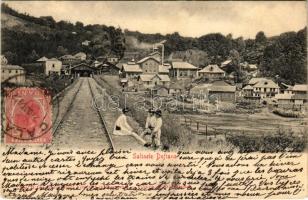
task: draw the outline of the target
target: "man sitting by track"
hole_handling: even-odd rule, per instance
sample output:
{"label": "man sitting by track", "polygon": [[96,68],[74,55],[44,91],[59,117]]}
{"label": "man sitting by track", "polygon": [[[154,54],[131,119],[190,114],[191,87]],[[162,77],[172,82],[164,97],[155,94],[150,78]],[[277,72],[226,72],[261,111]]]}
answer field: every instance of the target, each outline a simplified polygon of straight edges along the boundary
{"label": "man sitting by track", "polygon": [[122,136],[129,135],[134,137],[143,145],[147,147],[148,145],[148,144],[144,139],[134,132],[130,125],[129,125],[127,121],[127,117],[126,115],[129,111],[129,109],[128,108],[123,108],[122,111],[122,113],[118,118],[115,123],[113,134]]}
{"label": "man sitting by track", "polygon": [[141,136],[144,137],[146,135],[151,135],[155,125],[156,119],[155,114],[155,110],[153,109],[149,109],[148,111],[148,115],[146,120],[145,129],[143,132]]}

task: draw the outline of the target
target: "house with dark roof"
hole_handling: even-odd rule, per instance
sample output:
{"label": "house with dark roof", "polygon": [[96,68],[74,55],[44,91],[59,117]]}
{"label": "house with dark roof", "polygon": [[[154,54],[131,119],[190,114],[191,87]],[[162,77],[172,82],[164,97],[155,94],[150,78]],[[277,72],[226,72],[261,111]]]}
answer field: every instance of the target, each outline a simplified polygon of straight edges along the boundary
{"label": "house with dark roof", "polygon": [[170,75],[178,80],[183,79],[192,78],[196,78],[197,76],[198,67],[195,66],[187,62],[183,61],[172,61],[171,64]]}
{"label": "house with dark roof", "polygon": [[18,84],[22,84],[25,83],[25,72],[24,68],[21,67],[17,65],[1,64],[1,83],[6,82]]}
{"label": "house with dark roof", "polygon": [[236,90],[236,86],[233,86],[223,81],[213,81],[215,82],[200,84],[195,86],[190,90],[190,94],[197,98],[207,99],[212,102],[215,101],[219,101],[230,102],[234,103],[236,100],[236,93],[235,95]]}
{"label": "house with dark roof", "polygon": [[225,77],[225,71],[219,68],[218,65],[209,65],[207,66],[201,70],[198,71],[198,77],[202,77],[206,78],[210,80],[214,80],[221,79]]}

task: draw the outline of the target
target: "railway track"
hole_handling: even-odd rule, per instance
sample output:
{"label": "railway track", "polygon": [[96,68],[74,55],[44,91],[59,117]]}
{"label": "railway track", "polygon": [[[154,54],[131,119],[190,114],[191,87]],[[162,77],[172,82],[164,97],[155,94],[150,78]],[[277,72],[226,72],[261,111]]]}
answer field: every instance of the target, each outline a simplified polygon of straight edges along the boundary
{"label": "railway track", "polygon": [[[89,86],[92,99],[93,100],[95,109],[99,117],[99,119],[101,123],[103,129],[106,134],[106,136],[110,145],[110,147],[112,150],[112,152],[115,148],[114,149],[114,144],[111,137],[111,133],[108,131],[107,127],[106,122],[103,115],[98,108],[98,107],[94,94],[93,89],[89,80],[88,78],[87,80],[88,86]],[[93,78],[90,79],[94,80]],[[94,82],[96,83],[95,80]]]}
{"label": "railway track", "polygon": [[78,88],[74,94],[72,99],[71,102],[70,102],[68,107],[64,114],[58,123],[53,126],[52,136],[53,135],[54,137],[57,133],[61,125],[65,119],[71,109],[79,91],[82,85],[84,80],[82,80],[78,87]]}

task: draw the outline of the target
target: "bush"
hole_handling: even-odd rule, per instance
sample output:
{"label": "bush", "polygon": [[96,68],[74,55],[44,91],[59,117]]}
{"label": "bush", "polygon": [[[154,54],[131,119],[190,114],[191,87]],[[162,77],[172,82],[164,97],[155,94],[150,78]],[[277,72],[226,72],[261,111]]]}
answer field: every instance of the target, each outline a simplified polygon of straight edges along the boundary
{"label": "bush", "polygon": [[287,117],[296,118],[302,117],[301,113],[299,112],[294,111],[290,110],[280,109],[275,109],[274,108],[273,113],[283,117]]}
{"label": "bush", "polygon": [[240,135],[229,137],[227,139],[228,141],[239,148],[240,153],[246,153],[260,151],[258,152],[268,153],[281,152],[286,151],[299,152],[303,152],[306,147],[307,141],[307,137],[304,133],[302,136],[293,136],[292,132],[291,132],[284,130],[278,130],[278,134],[274,135],[262,136],[254,136]]}

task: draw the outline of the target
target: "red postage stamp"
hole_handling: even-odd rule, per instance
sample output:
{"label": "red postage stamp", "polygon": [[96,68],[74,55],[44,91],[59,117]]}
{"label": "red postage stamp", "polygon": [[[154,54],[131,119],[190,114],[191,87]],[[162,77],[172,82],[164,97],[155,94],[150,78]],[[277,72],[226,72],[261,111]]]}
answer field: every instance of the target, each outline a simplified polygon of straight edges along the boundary
{"label": "red postage stamp", "polygon": [[52,119],[51,112],[52,108],[51,103],[51,96],[47,90],[38,88],[31,88],[21,87],[23,88],[6,89],[4,101],[5,105],[5,121],[3,129],[5,135],[4,139],[5,143],[27,143],[44,144],[51,143],[52,137]]}

